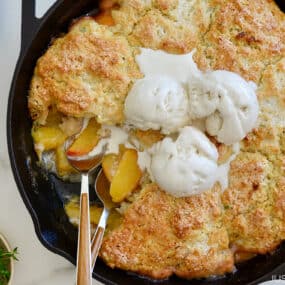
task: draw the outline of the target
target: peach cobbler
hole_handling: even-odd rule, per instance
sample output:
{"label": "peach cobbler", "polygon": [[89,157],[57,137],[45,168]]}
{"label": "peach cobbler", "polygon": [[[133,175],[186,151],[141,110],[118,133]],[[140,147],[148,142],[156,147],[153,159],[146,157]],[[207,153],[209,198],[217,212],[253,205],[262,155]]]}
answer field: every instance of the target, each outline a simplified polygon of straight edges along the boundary
{"label": "peach cobbler", "polygon": [[[33,122],[32,135],[36,152],[42,165],[63,179],[75,180],[77,174],[67,161],[63,145],[69,136],[77,136],[68,151],[72,155],[89,155],[106,145],[107,150],[102,162],[102,168],[110,183],[110,194],[119,207],[111,213],[100,256],[110,267],[131,271],[156,279],[166,278],[174,274],[183,278],[200,278],[232,272],[236,263],[274,250],[285,238],[285,16],[272,0],[200,0],[196,1],[176,0],[103,0],[100,4],[100,12],[97,16],[80,18],[70,28],[69,32],[54,40],[46,52],[37,62],[29,91],[28,105]],[[71,222],[76,223],[79,211],[76,198],[64,205]],[[91,223],[96,226],[102,209],[94,205],[91,209]]]}

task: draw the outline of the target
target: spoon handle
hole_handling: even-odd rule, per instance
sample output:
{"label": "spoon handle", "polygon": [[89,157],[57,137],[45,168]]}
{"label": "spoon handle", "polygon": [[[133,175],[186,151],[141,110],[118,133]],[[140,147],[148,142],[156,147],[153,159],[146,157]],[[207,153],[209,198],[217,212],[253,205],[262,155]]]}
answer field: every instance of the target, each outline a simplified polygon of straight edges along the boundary
{"label": "spoon handle", "polygon": [[90,223],[89,200],[89,191],[88,174],[82,174],[81,188],[80,207],[80,217],[78,238],[77,261],[77,275],[76,273],[77,279],[77,285],[91,285],[92,280],[91,269],[91,256],[90,233]]}
{"label": "spoon handle", "polygon": [[104,207],[103,211],[100,218],[97,228],[94,235],[92,239],[91,247],[91,251],[92,269],[94,268],[99,252],[102,242],[106,226],[107,220],[109,216],[109,210]]}

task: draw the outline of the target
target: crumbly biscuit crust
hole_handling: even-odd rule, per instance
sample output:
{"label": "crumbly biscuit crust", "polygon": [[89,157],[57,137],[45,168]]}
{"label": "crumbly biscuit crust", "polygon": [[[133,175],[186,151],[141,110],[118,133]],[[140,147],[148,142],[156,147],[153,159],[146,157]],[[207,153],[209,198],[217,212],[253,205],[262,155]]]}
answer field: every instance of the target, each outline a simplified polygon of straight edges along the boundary
{"label": "crumbly biscuit crust", "polygon": [[55,40],[47,51],[38,61],[34,74],[31,85],[29,97],[29,107],[32,118],[41,123],[45,122],[49,109],[52,105],[65,115],[79,117],[96,117],[99,123],[112,124],[121,123],[123,120],[123,106],[130,84],[137,78],[142,77],[134,58],[135,48],[130,47],[127,40],[123,36],[115,35],[108,29],[104,26],[97,24],[93,19],[83,18],[73,25],[69,33],[62,37]]}
{"label": "crumbly biscuit crust", "polygon": [[[40,122],[44,122],[50,105],[55,105],[63,114],[80,117],[96,116],[101,123],[119,123],[123,121],[123,102],[133,81],[141,76],[133,57],[140,46],[176,53],[186,53],[196,48],[194,59],[201,70],[227,69],[257,83],[257,94],[260,106],[258,126],[241,142],[241,152],[232,163],[229,176],[229,186],[223,194],[217,183],[214,188],[203,194],[186,198],[176,198],[166,194],[153,184],[144,187],[124,213],[122,225],[108,233],[104,240],[100,255],[109,266],[129,270],[158,279],[166,278],[172,274],[186,278],[205,277],[231,272],[238,257],[243,255],[262,254],[272,251],[285,239],[285,53],[285,16],[272,0],[198,0],[119,0],[119,8],[112,11],[115,25],[109,28],[98,25],[91,19],[83,20],[76,24],[66,36],[57,39],[38,62],[32,82],[29,100],[29,106],[32,117]],[[220,162],[229,152],[220,145]]]}

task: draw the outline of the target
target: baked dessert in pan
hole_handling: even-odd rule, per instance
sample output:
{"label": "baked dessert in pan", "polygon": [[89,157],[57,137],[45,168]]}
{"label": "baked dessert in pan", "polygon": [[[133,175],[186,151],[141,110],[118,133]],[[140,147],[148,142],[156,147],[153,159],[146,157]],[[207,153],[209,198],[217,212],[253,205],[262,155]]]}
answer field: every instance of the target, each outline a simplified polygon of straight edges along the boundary
{"label": "baked dessert in pan", "polygon": [[[31,84],[29,99],[29,109],[34,122],[35,144],[45,136],[37,136],[37,128],[61,125],[60,131],[51,131],[51,135],[60,139],[44,150],[55,150],[59,175],[67,177],[72,171],[63,161],[62,142],[69,134],[67,125],[81,124],[84,118],[96,117],[99,124],[121,124],[124,120],[123,108],[125,99],[134,81],[143,77],[135,60],[140,47],[163,50],[169,53],[184,54],[196,49],[193,59],[202,71],[222,69],[234,72],[257,84],[257,96],[260,109],[257,126],[240,142],[240,152],[231,163],[228,188],[223,192],[218,182],[205,193],[184,198],[178,198],[166,193],[154,183],[145,183],[123,204],[121,222],[106,233],[100,255],[108,265],[162,280],[174,274],[184,278],[197,278],[225,274],[234,270],[234,264],[258,254],[264,254],[272,251],[284,240],[285,182],[284,178],[285,122],[285,107],[284,103],[285,85],[285,17],[274,2],[265,0],[251,1],[232,0],[192,1],[153,1],[126,0],[117,2],[101,2],[102,13],[96,18],[82,18],[73,25],[67,34],[55,40],[38,61]],[[221,162],[226,159],[231,151],[229,147],[215,141]],[[143,133],[141,140],[148,141],[154,136],[160,139],[160,134]]]}

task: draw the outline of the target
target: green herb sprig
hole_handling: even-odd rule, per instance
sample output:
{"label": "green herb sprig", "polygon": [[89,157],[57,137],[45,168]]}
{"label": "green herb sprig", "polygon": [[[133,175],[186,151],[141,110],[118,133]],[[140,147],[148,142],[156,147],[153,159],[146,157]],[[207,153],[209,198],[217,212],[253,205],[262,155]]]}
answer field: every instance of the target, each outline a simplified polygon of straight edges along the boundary
{"label": "green herb sprig", "polygon": [[0,247],[0,285],[4,285],[5,284],[9,281],[11,274],[10,269],[9,271],[10,261],[11,257],[14,260],[18,260],[17,257],[18,251],[17,247],[12,250],[14,251],[8,252]]}

